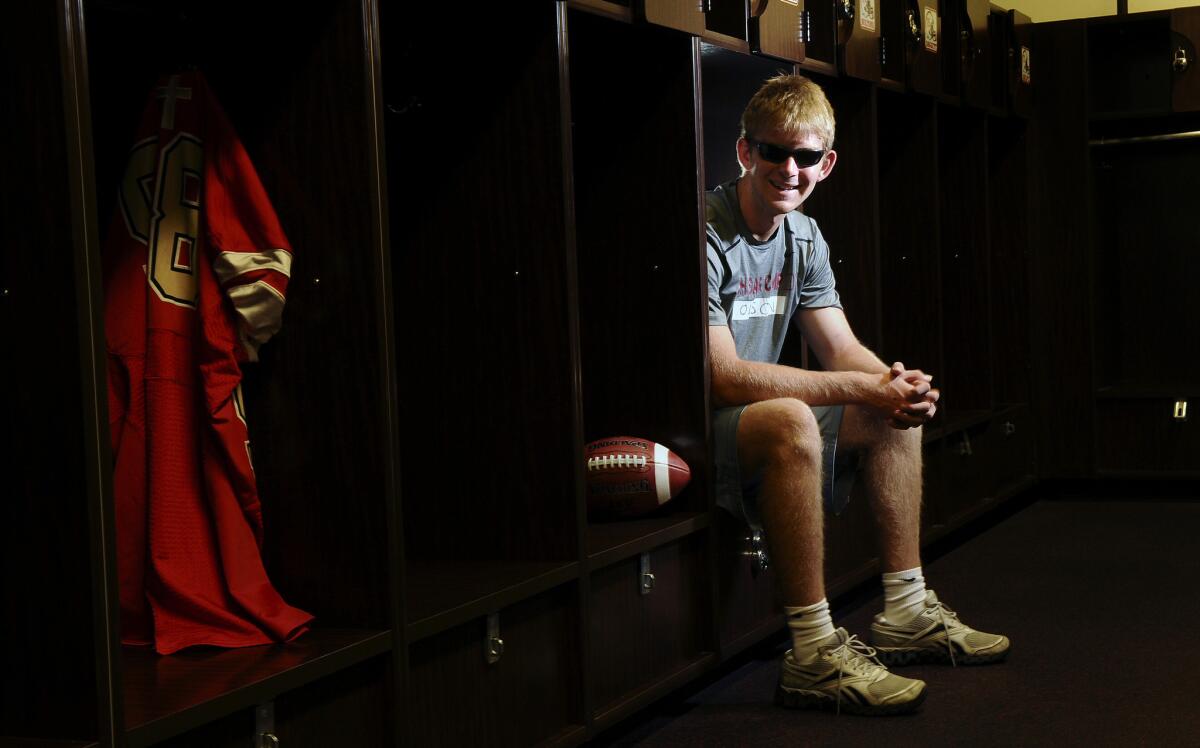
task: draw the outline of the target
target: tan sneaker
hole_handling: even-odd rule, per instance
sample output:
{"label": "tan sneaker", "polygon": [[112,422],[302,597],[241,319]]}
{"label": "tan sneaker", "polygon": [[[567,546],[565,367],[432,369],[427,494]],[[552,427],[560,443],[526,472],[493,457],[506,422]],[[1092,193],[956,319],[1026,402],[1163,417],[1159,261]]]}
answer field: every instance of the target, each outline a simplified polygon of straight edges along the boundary
{"label": "tan sneaker", "polygon": [[868,715],[887,715],[911,712],[919,706],[925,697],[925,682],[892,674],[876,659],[874,650],[856,637],[840,628],[817,647],[813,656],[797,661],[791,649],[783,656],[776,698],[777,703],[790,708],[809,708]]}
{"label": "tan sneaker", "polygon": [[890,665],[901,665],[913,663],[944,663],[970,665],[997,662],[1006,658],[1011,644],[1006,636],[976,631],[960,621],[957,614],[940,602],[932,590],[927,590],[924,611],[910,622],[898,625],[891,624],[879,613],[871,627],[871,640],[881,661]]}

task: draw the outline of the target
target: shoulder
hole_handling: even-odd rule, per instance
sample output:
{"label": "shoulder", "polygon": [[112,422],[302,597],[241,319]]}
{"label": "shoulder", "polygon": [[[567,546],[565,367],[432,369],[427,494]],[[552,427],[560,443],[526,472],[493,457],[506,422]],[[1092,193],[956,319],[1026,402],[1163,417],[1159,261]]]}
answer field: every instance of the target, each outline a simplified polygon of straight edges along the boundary
{"label": "shoulder", "polygon": [[708,242],[725,252],[729,250],[741,240],[736,213],[736,181],[731,181],[705,193],[705,202]]}
{"label": "shoulder", "polygon": [[794,237],[799,240],[807,242],[812,242],[822,239],[821,234],[815,219],[799,210],[795,210],[787,215],[786,219],[788,223],[789,229]]}

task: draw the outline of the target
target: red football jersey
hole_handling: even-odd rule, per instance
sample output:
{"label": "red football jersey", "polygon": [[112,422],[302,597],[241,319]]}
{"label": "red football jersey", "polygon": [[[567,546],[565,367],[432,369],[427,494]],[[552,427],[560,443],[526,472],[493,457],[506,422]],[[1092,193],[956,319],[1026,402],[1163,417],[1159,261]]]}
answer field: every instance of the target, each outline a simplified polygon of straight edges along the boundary
{"label": "red football jersey", "polygon": [[258,346],[279,329],[292,258],[291,249],[250,160],[201,74],[193,72],[165,77],[151,93],[120,189],[118,205],[104,248],[111,437],[115,456],[114,479],[123,642],[152,645],[163,655],[192,645],[245,646],[291,639],[304,631],[312,616],[285,603],[268,579],[261,558],[262,520],[241,397],[241,363],[255,359]]}

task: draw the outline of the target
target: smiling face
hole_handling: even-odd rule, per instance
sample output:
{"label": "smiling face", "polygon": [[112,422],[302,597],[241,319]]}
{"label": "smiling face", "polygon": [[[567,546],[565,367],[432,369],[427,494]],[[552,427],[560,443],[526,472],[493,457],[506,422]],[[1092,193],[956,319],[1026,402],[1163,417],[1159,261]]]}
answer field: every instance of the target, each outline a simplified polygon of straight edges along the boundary
{"label": "smiling face", "polygon": [[744,172],[738,183],[738,198],[743,217],[757,239],[764,240],[771,236],[788,213],[799,208],[812,192],[817,183],[829,176],[836,161],[836,152],[829,150],[812,166],[798,165],[795,158],[788,156],[777,164],[763,156],[755,142],[760,142],[790,151],[803,150],[824,150],[825,144],[819,135],[811,131],[789,134],[777,128],[771,128],[764,132],[751,134],[738,140],[737,153]]}

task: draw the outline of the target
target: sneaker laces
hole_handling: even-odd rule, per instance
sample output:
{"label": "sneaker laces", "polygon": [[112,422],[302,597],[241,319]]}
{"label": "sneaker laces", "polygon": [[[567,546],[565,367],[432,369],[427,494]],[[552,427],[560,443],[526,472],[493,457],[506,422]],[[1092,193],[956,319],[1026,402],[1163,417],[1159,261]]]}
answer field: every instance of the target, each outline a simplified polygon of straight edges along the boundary
{"label": "sneaker laces", "polygon": [[945,642],[952,666],[957,667],[954,650],[951,640],[951,625],[959,626],[962,625],[958,620],[958,614],[944,605],[941,601],[936,601],[924,611],[928,615],[936,615],[940,623],[945,634]]}
{"label": "sneaker laces", "polygon": [[821,647],[822,654],[828,654],[836,658],[838,671],[836,714],[840,716],[840,707],[842,692],[842,681],[846,666],[852,663],[857,664],[865,660],[869,669],[885,669],[882,664],[877,658],[877,650],[861,640],[855,635],[850,635],[838,645],[828,645]]}

